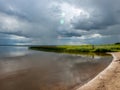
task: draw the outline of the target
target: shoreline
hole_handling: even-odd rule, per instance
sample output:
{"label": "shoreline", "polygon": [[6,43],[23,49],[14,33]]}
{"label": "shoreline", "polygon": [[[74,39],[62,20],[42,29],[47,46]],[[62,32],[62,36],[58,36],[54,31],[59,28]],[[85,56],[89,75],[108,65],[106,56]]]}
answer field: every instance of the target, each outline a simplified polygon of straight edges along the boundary
{"label": "shoreline", "polygon": [[109,66],[104,70],[97,75],[97,76],[87,83],[80,87],[81,86],[77,87],[77,89],[75,90],[120,90],[120,52],[114,52],[112,53],[108,53],[111,54],[113,57],[113,59]]}

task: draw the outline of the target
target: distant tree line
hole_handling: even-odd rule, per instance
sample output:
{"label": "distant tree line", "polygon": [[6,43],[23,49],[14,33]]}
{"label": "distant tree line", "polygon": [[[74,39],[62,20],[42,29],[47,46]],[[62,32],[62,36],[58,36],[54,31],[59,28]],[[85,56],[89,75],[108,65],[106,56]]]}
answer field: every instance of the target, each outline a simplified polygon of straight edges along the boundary
{"label": "distant tree line", "polygon": [[116,42],[118,43],[115,43],[115,45],[120,45],[120,42]]}

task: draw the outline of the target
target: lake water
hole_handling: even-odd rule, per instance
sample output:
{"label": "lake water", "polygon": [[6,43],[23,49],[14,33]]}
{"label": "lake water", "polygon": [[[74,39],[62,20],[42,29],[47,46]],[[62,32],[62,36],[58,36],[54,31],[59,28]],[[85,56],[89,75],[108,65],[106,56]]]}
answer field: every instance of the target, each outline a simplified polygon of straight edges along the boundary
{"label": "lake water", "polygon": [[0,90],[71,90],[78,85],[82,85],[87,82],[94,78],[95,76],[107,67],[110,63],[112,59],[112,57],[110,56],[88,56],[78,55],[68,54],[54,53],[38,51],[28,50],[27,47],[2,47],[1,45],[0,50]]}

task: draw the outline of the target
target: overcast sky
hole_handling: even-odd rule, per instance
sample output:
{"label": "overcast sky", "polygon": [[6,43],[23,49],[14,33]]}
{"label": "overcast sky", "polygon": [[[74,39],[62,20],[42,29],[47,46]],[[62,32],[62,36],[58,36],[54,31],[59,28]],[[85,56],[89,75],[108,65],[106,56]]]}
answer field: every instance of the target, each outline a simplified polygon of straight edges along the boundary
{"label": "overcast sky", "polygon": [[0,0],[0,44],[13,44],[17,45],[26,44],[49,45],[70,44],[98,44],[113,43],[120,42],[120,0]]}

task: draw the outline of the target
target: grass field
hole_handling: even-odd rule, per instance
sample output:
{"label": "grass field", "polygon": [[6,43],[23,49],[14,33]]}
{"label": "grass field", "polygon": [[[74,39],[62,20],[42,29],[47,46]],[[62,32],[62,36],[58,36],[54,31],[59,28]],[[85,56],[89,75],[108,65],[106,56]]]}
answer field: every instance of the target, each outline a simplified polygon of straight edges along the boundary
{"label": "grass field", "polygon": [[107,44],[103,45],[65,45],[51,46],[35,46],[29,47],[30,49],[35,50],[45,51],[52,52],[56,52],[71,53],[99,53],[114,52],[119,52],[120,50],[120,44]]}

